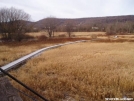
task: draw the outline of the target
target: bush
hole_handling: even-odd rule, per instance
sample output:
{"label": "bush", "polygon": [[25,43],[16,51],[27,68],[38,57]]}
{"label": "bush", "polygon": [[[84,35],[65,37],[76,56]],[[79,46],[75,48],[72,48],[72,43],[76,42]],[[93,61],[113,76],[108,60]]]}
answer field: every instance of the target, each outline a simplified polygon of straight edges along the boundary
{"label": "bush", "polygon": [[106,30],[106,34],[109,35],[115,35],[116,33],[115,27],[116,26],[110,25],[108,26],[107,26]]}
{"label": "bush", "polygon": [[75,37],[74,33],[73,35],[70,36]]}
{"label": "bush", "polygon": [[65,34],[61,34],[61,35],[58,36],[60,37],[66,37],[66,35]]}
{"label": "bush", "polygon": [[37,37],[39,41],[40,40],[44,40],[48,38],[47,36],[43,35]]}
{"label": "bush", "polygon": [[96,34],[92,34],[91,37],[91,39],[97,39],[97,35]]}
{"label": "bush", "polygon": [[113,31],[108,31],[107,30],[106,35],[115,35],[117,33]]}
{"label": "bush", "polygon": [[35,37],[28,35],[24,34],[22,37],[24,38],[22,39],[33,39]]}
{"label": "bush", "polygon": [[24,34],[20,34],[18,37],[16,34],[13,34],[11,38],[12,39],[6,38],[1,38],[1,40],[6,41],[19,41],[19,42],[23,40],[35,39],[33,38],[35,37],[28,35]]}

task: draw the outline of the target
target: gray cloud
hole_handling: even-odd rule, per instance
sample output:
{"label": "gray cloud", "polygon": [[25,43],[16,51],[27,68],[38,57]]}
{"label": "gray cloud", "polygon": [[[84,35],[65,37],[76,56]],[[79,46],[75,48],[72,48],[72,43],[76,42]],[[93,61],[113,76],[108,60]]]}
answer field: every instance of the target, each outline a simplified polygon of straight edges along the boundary
{"label": "gray cloud", "polygon": [[61,18],[73,18],[88,17],[105,16],[125,15],[133,14],[134,8],[133,3],[134,5],[134,0],[21,0],[0,0],[0,7],[14,7],[19,9],[23,9],[23,10],[31,15],[32,19],[32,20],[36,21],[44,18],[49,16],[53,16]]}

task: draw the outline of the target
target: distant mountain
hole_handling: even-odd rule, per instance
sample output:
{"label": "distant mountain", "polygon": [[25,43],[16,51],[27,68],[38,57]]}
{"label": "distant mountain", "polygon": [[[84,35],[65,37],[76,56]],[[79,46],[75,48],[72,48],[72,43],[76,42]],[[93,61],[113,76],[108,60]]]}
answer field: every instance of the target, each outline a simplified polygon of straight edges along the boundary
{"label": "distant mountain", "polygon": [[[99,25],[99,26],[113,23],[120,22],[134,22],[134,15],[125,15],[121,16],[114,16],[100,17],[96,17],[82,18],[67,19],[61,18],[57,18],[58,22],[57,26],[64,26],[66,24],[67,20],[72,20],[76,26],[79,25],[84,26],[88,25],[91,26],[95,26]],[[44,23],[46,19],[41,19],[43,20],[40,20],[36,22],[30,22],[32,23],[28,22],[28,23],[33,25],[35,28],[39,28],[40,29],[44,28],[44,26],[43,21]]]}

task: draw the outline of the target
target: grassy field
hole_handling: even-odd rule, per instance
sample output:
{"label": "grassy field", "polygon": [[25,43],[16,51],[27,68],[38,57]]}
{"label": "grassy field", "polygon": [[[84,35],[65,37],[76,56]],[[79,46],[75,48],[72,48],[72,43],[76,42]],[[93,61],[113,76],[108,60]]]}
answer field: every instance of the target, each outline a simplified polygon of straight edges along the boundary
{"label": "grassy field", "polygon": [[[44,54],[40,56],[30,60],[21,68],[11,72],[12,76],[13,75],[38,92],[47,98],[51,101],[104,101],[106,97],[121,97],[121,98],[125,96],[134,97],[134,78],[133,80],[134,72],[133,68],[134,64],[134,53],[133,55],[134,49],[134,35],[118,35],[117,39],[113,36],[106,36],[104,32],[72,32],[73,38],[66,38],[68,37],[66,32],[55,32],[55,38],[47,39],[42,39],[42,35],[48,35],[44,32],[40,32],[38,33],[28,33],[28,35],[34,36],[36,40],[29,40],[23,41],[19,43],[13,42],[8,42],[0,43],[0,66],[1,66],[19,58],[38,49],[52,45],[65,42],[72,41],[87,39],[88,37],[89,42],[65,46],[45,52]],[[32,94],[12,81],[13,85],[18,88],[31,95]],[[22,96],[25,101],[30,101],[27,97]],[[63,38],[59,36],[65,35],[66,37]],[[97,37],[92,39],[92,35]]]}
{"label": "grassy field", "polygon": [[[115,38],[115,35],[112,35],[108,36],[107,37],[106,32],[72,32],[72,34],[71,34],[73,38],[88,38],[92,39],[92,36],[96,36],[96,39],[104,42],[114,41],[112,40],[116,41],[117,39],[117,42],[131,41],[134,42],[134,34],[122,35],[116,35],[119,37]],[[40,38],[44,36],[48,37],[48,34],[45,32],[37,32],[33,33],[28,33],[26,34],[32,36],[37,39]],[[67,32],[55,32],[54,37],[55,38],[60,38],[58,37],[63,38],[67,38],[68,36]]]}
{"label": "grassy field", "polygon": [[[84,38],[78,36],[85,36],[86,38],[90,38],[87,36],[91,34],[91,33],[85,32],[73,32],[75,33],[72,33],[76,35],[76,39],[71,39],[67,38],[61,39],[62,38],[58,39],[50,39],[48,40],[41,38],[39,40],[31,41],[33,42],[28,41],[24,42],[26,41],[20,43],[14,42],[8,43],[10,42],[4,43],[0,43],[0,66],[1,66],[8,63],[21,57],[32,52],[37,50],[38,49],[49,46],[54,44],[61,43],[69,41],[73,41],[80,40]],[[28,33],[26,34],[32,36],[36,38],[37,36],[37,38],[43,36],[41,35],[46,35],[47,37],[47,33],[45,32],[39,32],[35,33]],[[68,34],[65,32],[55,32],[55,36],[58,37],[58,36],[64,34]],[[105,34],[104,33],[104,32],[98,32],[98,34]],[[92,32],[92,35],[93,34],[97,34],[97,33]]]}
{"label": "grassy field", "polygon": [[42,40],[30,41],[18,42],[20,43],[14,42],[10,42],[0,43],[0,66],[1,66],[17,59],[23,56],[39,49],[42,48],[52,45],[60,43],[62,43],[70,41],[82,40],[84,38],[74,38],[76,39],[70,38],[66,38],[62,39],[52,39]]}
{"label": "grassy field", "polygon": [[[61,43],[69,41],[73,41],[86,39],[86,41],[88,37],[88,40],[92,40],[91,36],[93,35],[97,35],[97,38],[95,40],[99,42],[134,42],[134,35],[118,35],[118,38],[114,38],[114,36],[109,36],[111,37],[105,36],[103,32],[99,32],[99,33],[98,35],[95,31],[95,33],[90,33],[90,35],[88,35],[89,33],[87,35],[87,32],[84,32],[80,34],[79,32],[77,33],[75,32],[76,37],[71,39],[69,38],[62,38],[46,39],[48,40],[41,38],[41,40],[38,40],[34,41],[34,40],[30,42],[31,41],[26,41],[26,42],[24,41],[20,43],[13,42],[9,43],[10,42],[4,43],[0,43],[0,54],[1,52],[0,59],[0,66],[1,66],[10,62],[19,58],[36,50],[44,47],[59,43]],[[38,33],[34,34],[37,35],[38,35]],[[40,33],[39,35],[41,35]]]}
{"label": "grassy field", "polygon": [[40,47],[45,47],[50,45],[48,44],[44,44],[46,45],[32,45],[29,47],[24,45],[20,46],[12,47],[14,46],[4,46],[6,45],[0,46],[0,55],[1,53],[0,58],[0,66],[1,66],[8,63],[21,57],[36,50],[42,48]]}
{"label": "grassy field", "polygon": [[[88,42],[84,42],[86,43],[81,43],[64,46],[61,47],[56,49],[50,50],[37,57],[30,60],[21,68],[17,70],[11,72],[11,74],[32,88],[51,101],[105,101],[105,98],[109,98],[110,97],[114,98],[133,97],[134,99],[134,47],[134,43],[130,42],[116,43],[117,42],[112,43]],[[13,85],[17,88],[18,88],[31,95],[33,95],[32,94],[19,85],[12,81]],[[24,101],[30,101],[27,97],[23,97]]]}
{"label": "grassy field", "polygon": [[[106,35],[105,32],[72,32],[72,36],[79,37],[89,37],[93,34],[100,36]],[[44,35],[48,37],[48,36],[47,32],[41,31],[43,32],[38,32],[32,33],[34,32],[30,33],[28,33],[26,34],[32,36],[36,37]],[[59,35],[63,35],[67,37],[68,37],[68,36],[67,32],[55,32],[54,36],[57,37],[61,36]]]}

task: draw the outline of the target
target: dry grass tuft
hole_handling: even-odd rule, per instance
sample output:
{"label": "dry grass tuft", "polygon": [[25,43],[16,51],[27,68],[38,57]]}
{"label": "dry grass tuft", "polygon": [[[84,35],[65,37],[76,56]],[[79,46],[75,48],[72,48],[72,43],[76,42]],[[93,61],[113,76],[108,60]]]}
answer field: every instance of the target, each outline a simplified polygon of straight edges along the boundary
{"label": "dry grass tuft", "polygon": [[[134,97],[134,67],[133,69],[134,63],[134,53],[133,55],[134,49],[134,43],[127,42],[121,43],[94,43],[88,42],[84,43],[74,44],[66,46],[65,46],[45,52],[40,56],[32,59],[28,61],[28,62],[24,67],[10,73],[26,84],[47,98],[51,101],[66,101],[70,99],[71,99],[75,101],[104,101],[106,97],[110,97],[121,98],[125,96]],[[32,93],[26,91],[26,90],[15,83],[13,82],[14,86],[20,89],[29,94],[31,94]],[[24,97],[23,97],[25,101],[30,101]]]}

